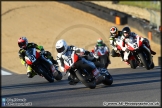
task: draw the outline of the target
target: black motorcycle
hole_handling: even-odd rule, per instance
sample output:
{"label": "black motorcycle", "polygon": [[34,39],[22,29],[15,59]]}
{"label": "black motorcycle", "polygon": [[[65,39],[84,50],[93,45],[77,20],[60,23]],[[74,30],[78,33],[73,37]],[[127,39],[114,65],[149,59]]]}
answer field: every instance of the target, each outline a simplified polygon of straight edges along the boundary
{"label": "black motorcycle", "polygon": [[54,82],[54,79],[59,80],[63,79],[62,78],[62,73],[57,70],[56,66],[50,64],[47,60],[42,53],[37,51],[36,48],[30,48],[26,50],[25,56],[25,60],[28,66],[29,65],[30,65],[33,71],[39,75],[43,77],[48,81],[50,82]]}

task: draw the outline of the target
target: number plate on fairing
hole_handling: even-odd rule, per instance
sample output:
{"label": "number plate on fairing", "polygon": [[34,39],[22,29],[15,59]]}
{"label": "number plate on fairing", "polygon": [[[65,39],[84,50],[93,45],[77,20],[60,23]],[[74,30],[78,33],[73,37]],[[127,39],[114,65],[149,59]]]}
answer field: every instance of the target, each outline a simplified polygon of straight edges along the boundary
{"label": "number plate on fairing", "polygon": [[36,59],[34,55],[30,55],[32,56],[29,56],[29,58],[32,62],[32,63],[36,61]]}

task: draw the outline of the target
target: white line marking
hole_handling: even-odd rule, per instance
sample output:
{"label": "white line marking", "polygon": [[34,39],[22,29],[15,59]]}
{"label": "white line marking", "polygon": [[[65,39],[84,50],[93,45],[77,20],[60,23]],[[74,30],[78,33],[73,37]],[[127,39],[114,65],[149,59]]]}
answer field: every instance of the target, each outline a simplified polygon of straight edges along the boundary
{"label": "white line marking", "polygon": [[1,75],[11,75],[13,74],[6,71],[2,70],[1,70]]}

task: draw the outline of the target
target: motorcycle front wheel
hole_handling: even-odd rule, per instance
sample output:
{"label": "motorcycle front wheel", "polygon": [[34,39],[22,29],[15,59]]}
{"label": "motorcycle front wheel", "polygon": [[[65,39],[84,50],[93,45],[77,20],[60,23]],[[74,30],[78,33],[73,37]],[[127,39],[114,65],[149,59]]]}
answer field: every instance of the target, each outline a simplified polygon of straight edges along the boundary
{"label": "motorcycle front wheel", "polygon": [[129,60],[130,65],[132,69],[136,69],[137,65],[135,60]]}
{"label": "motorcycle front wheel", "polygon": [[43,75],[46,80],[50,82],[54,82],[54,78],[51,72],[50,72],[41,66],[39,66],[39,72]]}
{"label": "motorcycle front wheel", "polygon": [[87,81],[86,76],[83,76],[79,70],[78,69],[75,73],[78,79],[87,87],[91,89],[94,89],[96,87],[96,83],[95,79],[91,81]]}

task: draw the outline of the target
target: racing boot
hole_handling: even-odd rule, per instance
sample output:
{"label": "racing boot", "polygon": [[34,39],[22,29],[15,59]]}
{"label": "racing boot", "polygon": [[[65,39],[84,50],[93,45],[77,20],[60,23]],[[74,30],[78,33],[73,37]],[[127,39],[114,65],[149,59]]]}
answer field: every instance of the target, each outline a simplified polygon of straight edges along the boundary
{"label": "racing boot", "polygon": [[120,53],[114,53],[116,54],[111,54],[112,57],[120,57],[121,56]]}
{"label": "racing boot", "polygon": [[79,81],[78,82],[77,78],[73,78],[75,79],[71,79],[69,82],[70,85],[76,85]]}
{"label": "racing boot", "polygon": [[27,72],[27,74],[28,78],[32,78],[36,75],[37,75],[35,72],[31,71],[29,72]]}
{"label": "racing boot", "polygon": [[121,57],[121,54],[120,53],[116,53],[117,58],[118,57]]}
{"label": "racing boot", "polygon": [[153,51],[149,45],[148,48],[149,48],[152,55],[156,55],[156,52]]}
{"label": "racing boot", "polygon": [[38,75],[36,73],[32,71],[32,68],[28,65],[26,65],[27,69],[27,74],[28,78],[32,78],[36,75]]}
{"label": "racing boot", "polygon": [[156,55],[156,51],[155,53],[151,48],[150,45],[145,44],[146,46],[150,51],[152,55]]}
{"label": "racing boot", "polygon": [[92,72],[96,80],[96,84],[97,84],[101,83],[104,79],[104,78],[100,73],[100,72],[97,68],[92,71]]}
{"label": "racing boot", "polygon": [[153,50],[150,50],[151,54],[156,55],[156,51],[155,53]]}

